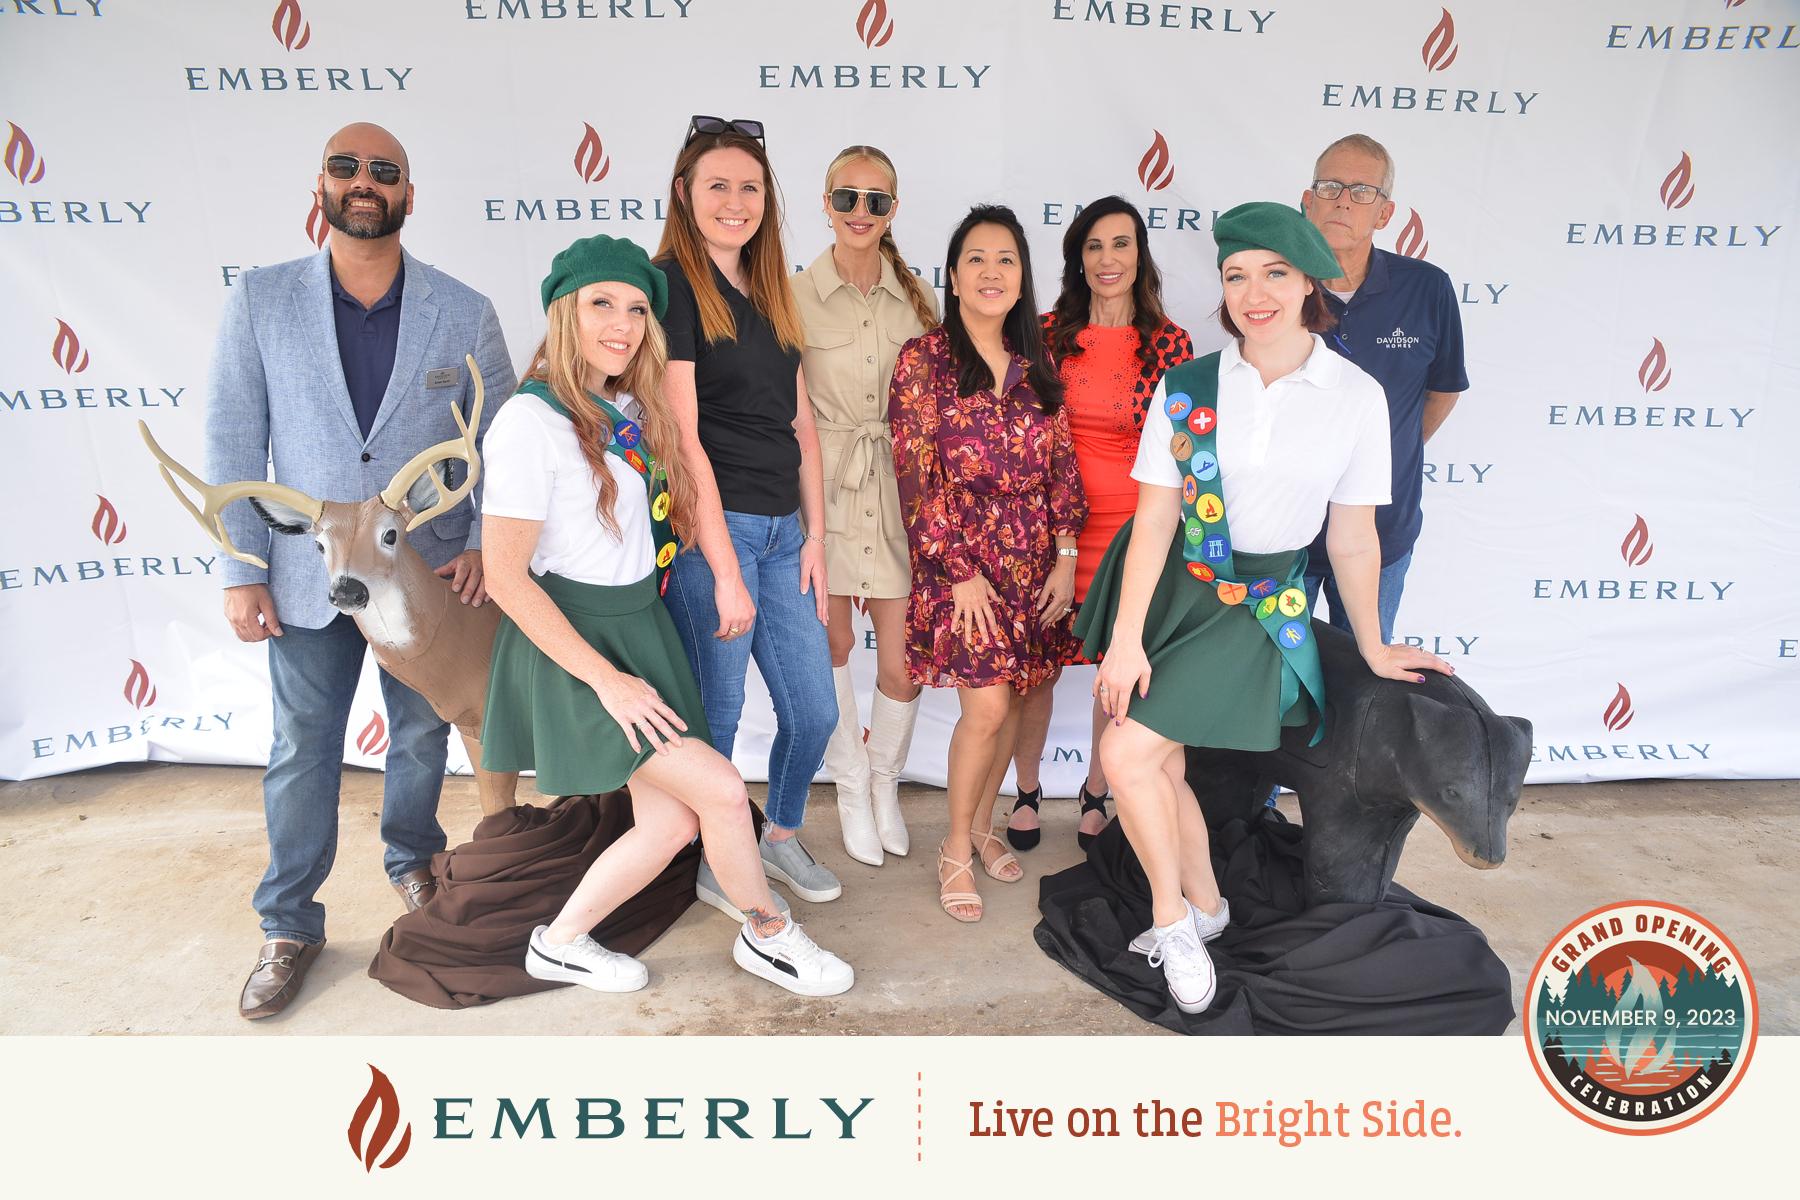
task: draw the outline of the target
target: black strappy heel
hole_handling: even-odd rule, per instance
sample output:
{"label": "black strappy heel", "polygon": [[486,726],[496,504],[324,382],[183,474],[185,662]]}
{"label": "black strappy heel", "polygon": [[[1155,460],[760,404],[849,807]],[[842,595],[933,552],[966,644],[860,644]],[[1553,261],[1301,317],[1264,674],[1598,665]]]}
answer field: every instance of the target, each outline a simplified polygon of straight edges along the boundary
{"label": "black strappy heel", "polygon": [[[1014,829],[1010,824],[1004,833],[1008,842],[1015,850],[1023,852],[1034,848],[1040,843],[1042,831],[1041,825],[1037,828],[1026,830]],[[1042,793],[1041,787],[1029,790],[1021,789],[1012,809],[1013,813],[1022,807],[1030,808],[1034,813],[1039,812]]]}
{"label": "black strappy heel", "polygon": [[[1084,817],[1090,811],[1098,811],[1103,818],[1107,818],[1106,795],[1093,796],[1082,784],[1080,790],[1080,817]],[[1079,845],[1084,851],[1090,848],[1099,835],[1082,832],[1078,828],[1077,836]]]}

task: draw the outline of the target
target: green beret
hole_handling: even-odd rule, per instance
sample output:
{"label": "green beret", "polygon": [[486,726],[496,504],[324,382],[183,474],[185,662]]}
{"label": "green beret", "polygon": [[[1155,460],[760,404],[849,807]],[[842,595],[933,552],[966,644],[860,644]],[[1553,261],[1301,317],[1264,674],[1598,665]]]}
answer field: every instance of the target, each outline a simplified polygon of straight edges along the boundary
{"label": "green beret", "polygon": [[555,256],[549,273],[541,284],[541,296],[546,311],[553,300],[596,282],[613,281],[628,283],[641,289],[648,298],[653,312],[660,321],[667,309],[667,279],[663,271],[654,265],[644,250],[631,240],[600,234],[576,241]]}
{"label": "green beret", "polygon": [[1342,269],[1320,231],[1296,208],[1274,202],[1251,202],[1233,208],[1215,218],[1213,233],[1218,247],[1217,264],[1221,265],[1231,254],[1250,249],[1263,249],[1273,251],[1309,276],[1322,280],[1336,279],[1342,275]]}

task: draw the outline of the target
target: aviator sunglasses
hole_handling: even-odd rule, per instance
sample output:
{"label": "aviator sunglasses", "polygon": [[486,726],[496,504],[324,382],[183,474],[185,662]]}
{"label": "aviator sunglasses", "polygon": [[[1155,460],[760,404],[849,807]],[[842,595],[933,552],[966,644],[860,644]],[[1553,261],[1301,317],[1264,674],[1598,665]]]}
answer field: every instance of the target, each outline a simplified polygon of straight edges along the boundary
{"label": "aviator sunglasses", "polygon": [[728,120],[714,116],[692,115],[683,146],[691,143],[697,136],[722,134],[728,132],[736,133],[753,139],[766,145],[763,122],[751,119],[734,119]]}
{"label": "aviator sunglasses", "polygon": [[399,182],[404,172],[400,164],[384,159],[372,159],[364,160],[349,154],[333,154],[326,157],[323,172],[333,179],[344,181],[355,179],[361,167],[366,166],[371,179],[377,184],[391,186]]}
{"label": "aviator sunglasses", "polygon": [[859,197],[864,199],[870,216],[879,218],[887,215],[893,209],[894,199],[892,194],[878,190],[839,187],[831,190],[829,197],[832,209],[839,214],[849,214],[854,212]]}

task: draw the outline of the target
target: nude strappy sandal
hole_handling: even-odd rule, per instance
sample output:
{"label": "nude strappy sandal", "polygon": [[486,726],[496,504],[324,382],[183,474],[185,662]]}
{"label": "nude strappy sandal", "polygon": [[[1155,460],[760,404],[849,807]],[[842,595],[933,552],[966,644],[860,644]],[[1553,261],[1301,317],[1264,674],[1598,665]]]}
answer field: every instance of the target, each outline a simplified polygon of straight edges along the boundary
{"label": "nude strappy sandal", "polygon": [[[1001,854],[990,865],[981,851],[990,843],[1000,842],[1000,838],[991,832],[984,833],[971,830],[971,837],[981,844],[973,849],[974,857],[980,860],[987,875],[998,882],[1015,883],[1023,880],[1024,872],[1015,855],[1009,851]],[[1017,876],[1004,876],[998,872],[1009,862],[1020,869]]]}
{"label": "nude strappy sandal", "polygon": [[[940,903],[947,915],[962,923],[974,923],[981,919],[983,905],[982,898],[975,891],[959,892],[946,890],[958,874],[968,874],[973,887],[974,879],[970,861],[958,862],[949,858],[943,853],[944,847],[940,842],[938,858],[940,876],[942,866],[948,864],[955,868],[948,876],[940,879]],[[952,909],[953,905],[969,906],[977,909],[973,916],[960,915]]]}

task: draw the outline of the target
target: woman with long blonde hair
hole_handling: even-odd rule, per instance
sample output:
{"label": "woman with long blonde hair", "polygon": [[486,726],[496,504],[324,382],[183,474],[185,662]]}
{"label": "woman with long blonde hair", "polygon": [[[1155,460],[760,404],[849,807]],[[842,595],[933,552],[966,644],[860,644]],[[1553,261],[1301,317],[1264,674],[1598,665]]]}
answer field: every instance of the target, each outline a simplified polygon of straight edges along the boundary
{"label": "woman with long blonde hair", "polygon": [[[873,146],[853,145],[840,152],[827,167],[821,205],[835,239],[807,269],[793,276],[790,284],[805,326],[804,379],[819,432],[824,490],[827,565],[831,584],[828,633],[839,718],[824,759],[835,785],[845,851],[860,862],[879,867],[887,854],[907,855],[910,843],[898,800],[898,780],[909,751],[921,687],[908,678],[905,657],[905,613],[911,585],[906,530],[901,514],[886,410],[889,384],[901,345],[939,323],[935,298],[902,259],[891,229],[898,210],[897,175],[889,156]],[[877,672],[866,742],[849,662],[854,639],[852,601],[859,602],[871,618],[876,638]]]}
{"label": "woman with long blonde hair", "polygon": [[[729,759],[735,742],[749,663],[753,656],[773,702],[777,726],[767,769],[766,823],[760,843],[765,873],[810,902],[830,901],[842,893],[838,878],[809,854],[796,835],[804,819],[806,798],[837,718],[825,624],[828,619],[824,492],[818,436],[801,374],[802,322],[790,289],[778,197],[759,122],[695,116],[672,172],[666,222],[656,259],[669,279],[667,391],[680,428],[679,456],[695,485],[694,536],[700,552],[678,557],[665,598],[698,684],[715,745]],[[698,898],[733,914],[711,867],[702,863]]]}
{"label": "woman with long blonde hair", "polygon": [[536,770],[538,790],[550,795],[603,793],[630,786],[633,826],[599,854],[554,920],[535,929],[524,954],[532,977],[611,991],[635,991],[649,981],[642,962],[600,946],[588,932],[656,876],[697,833],[703,835],[721,889],[745,925],[733,944],[733,960],[746,970],[801,995],[838,995],[854,982],[850,966],[814,944],[771,897],[759,862],[745,784],[726,757],[709,745],[706,714],[674,625],[659,599],[680,538],[691,536],[697,507],[695,481],[678,456],[679,426],[664,389],[666,282],[641,249],[629,241],[600,235],[578,241],[557,256],[542,287],[548,327],[517,395],[501,408],[486,437],[483,528],[489,592],[505,614],[495,639],[482,742],[484,766],[497,771]]}

